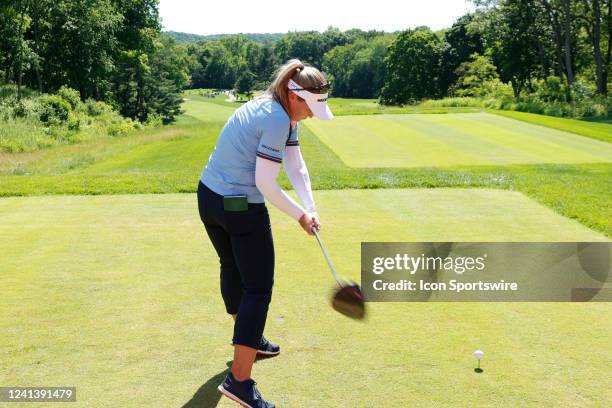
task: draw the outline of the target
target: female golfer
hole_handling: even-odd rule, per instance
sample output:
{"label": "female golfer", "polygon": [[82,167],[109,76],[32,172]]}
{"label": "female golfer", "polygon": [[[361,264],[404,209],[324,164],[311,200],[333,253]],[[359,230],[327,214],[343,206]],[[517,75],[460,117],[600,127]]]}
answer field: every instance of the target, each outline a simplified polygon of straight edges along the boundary
{"label": "female golfer", "polygon": [[[263,399],[251,377],[251,369],[257,354],[276,355],[280,353],[280,348],[266,340],[263,335],[274,279],[274,249],[270,221],[264,198],[297,221],[308,234],[312,235],[312,228],[321,228],[311,190],[309,175],[301,154],[297,136],[299,127],[298,122],[314,115],[321,119],[334,118],[327,104],[329,83],[320,71],[293,58],[279,69],[275,79],[263,95],[247,103],[235,111],[222,130],[216,145],[202,173],[198,189],[198,206],[201,219],[220,260],[220,280],[221,292],[227,313],[232,315],[235,321],[233,334],[234,358],[230,373],[218,388],[226,396],[247,407],[268,408],[274,406]],[[276,180],[283,160],[287,175],[303,206],[297,203],[279,187]]]}

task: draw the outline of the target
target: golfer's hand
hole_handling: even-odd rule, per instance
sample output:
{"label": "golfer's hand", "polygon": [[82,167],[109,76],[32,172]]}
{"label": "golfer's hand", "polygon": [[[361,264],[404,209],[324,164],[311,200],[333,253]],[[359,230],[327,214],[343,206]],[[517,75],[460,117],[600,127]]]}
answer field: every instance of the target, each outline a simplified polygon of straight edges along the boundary
{"label": "golfer's hand", "polygon": [[320,230],[321,226],[318,215],[317,213],[304,213],[299,220],[300,225],[305,231],[309,235],[313,235],[312,230],[313,227],[317,229],[317,231]]}

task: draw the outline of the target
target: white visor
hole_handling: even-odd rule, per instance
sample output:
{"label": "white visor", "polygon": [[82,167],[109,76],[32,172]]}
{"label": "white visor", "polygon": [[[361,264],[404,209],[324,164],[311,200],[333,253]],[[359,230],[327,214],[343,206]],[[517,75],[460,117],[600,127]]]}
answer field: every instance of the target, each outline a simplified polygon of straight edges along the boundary
{"label": "white visor", "polygon": [[328,93],[320,94],[312,93],[304,89],[291,79],[289,79],[288,86],[289,89],[301,98],[305,100],[312,113],[318,118],[324,120],[334,119],[334,116],[327,104]]}

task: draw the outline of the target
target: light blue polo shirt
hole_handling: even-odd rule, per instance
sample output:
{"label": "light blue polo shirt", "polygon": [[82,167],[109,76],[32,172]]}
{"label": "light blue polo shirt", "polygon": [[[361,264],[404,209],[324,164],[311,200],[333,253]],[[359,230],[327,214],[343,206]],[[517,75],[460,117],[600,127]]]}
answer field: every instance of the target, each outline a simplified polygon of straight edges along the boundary
{"label": "light blue polo shirt", "polygon": [[279,163],[282,163],[285,146],[299,145],[297,135],[299,125],[290,131],[290,118],[280,103],[275,100],[266,98],[257,98],[248,102],[235,111],[226,123],[221,132],[214,149],[201,174],[200,181],[209,188],[220,195],[247,195],[249,203],[264,203],[264,197],[255,185],[255,170],[256,156]]}

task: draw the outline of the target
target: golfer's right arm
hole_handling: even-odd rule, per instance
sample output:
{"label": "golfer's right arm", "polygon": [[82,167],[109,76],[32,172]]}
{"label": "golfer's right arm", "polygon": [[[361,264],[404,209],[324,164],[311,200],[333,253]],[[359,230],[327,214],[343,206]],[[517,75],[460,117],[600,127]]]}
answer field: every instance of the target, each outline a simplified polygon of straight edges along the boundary
{"label": "golfer's right arm", "polygon": [[311,235],[310,228],[311,223],[310,216],[306,210],[305,210],[287,194],[281,189],[276,180],[280,171],[280,163],[259,157],[257,157],[256,162],[255,181],[257,187],[267,200],[282,211],[298,221],[302,227]]}

